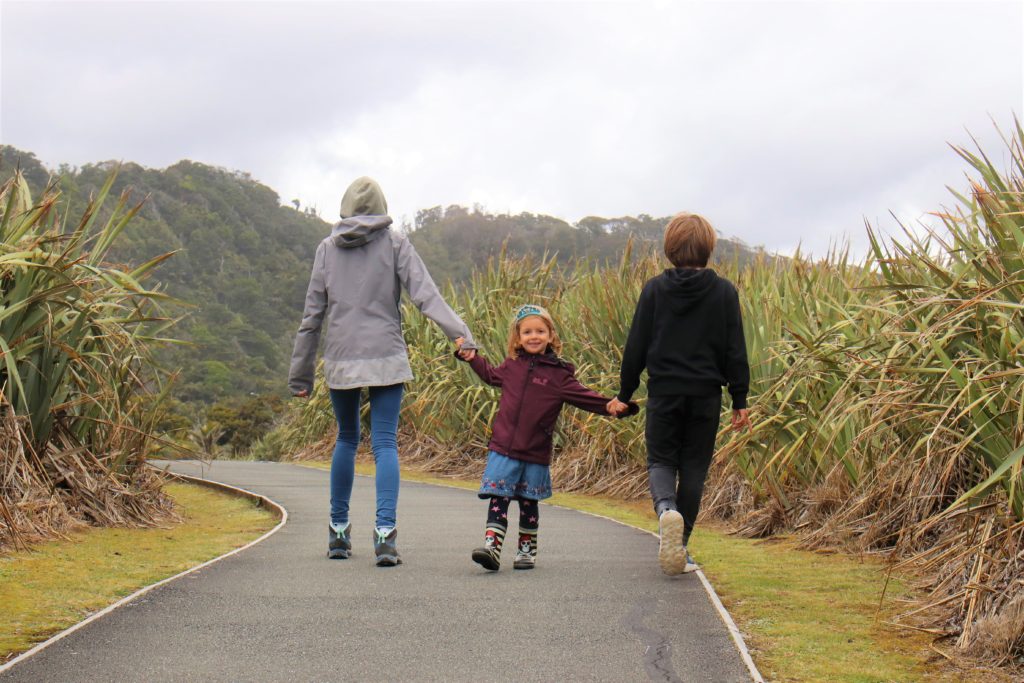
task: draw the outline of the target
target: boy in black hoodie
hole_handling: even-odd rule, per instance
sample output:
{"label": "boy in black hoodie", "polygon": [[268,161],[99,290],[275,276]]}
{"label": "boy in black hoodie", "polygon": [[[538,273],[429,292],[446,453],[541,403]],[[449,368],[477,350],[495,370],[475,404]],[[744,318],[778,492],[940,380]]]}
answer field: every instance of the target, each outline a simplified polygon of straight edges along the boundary
{"label": "boy in black hoodie", "polygon": [[648,369],[648,394],[645,437],[648,454],[649,485],[660,527],[659,565],[668,576],[698,569],[686,549],[698,512],[704,484],[714,450],[721,409],[721,386],[727,386],[732,398],[732,428],[750,427],[746,401],[750,379],[737,289],[706,266],[716,243],[716,233],[708,221],[699,215],[683,213],[673,218],[665,230],[664,251],[674,267],[648,281],[640,294],[623,355],[619,394],[607,407],[614,415],[621,411],[639,385],[641,371]]}

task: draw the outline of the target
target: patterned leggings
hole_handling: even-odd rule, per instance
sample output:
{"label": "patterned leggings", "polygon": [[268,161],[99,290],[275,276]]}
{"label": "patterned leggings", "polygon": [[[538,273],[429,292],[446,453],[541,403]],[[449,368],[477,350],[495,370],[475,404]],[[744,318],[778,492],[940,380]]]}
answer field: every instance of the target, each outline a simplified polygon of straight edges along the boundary
{"label": "patterned leggings", "polygon": [[[521,529],[536,530],[539,525],[539,508],[538,501],[516,496],[515,500],[519,503],[520,518],[519,523]],[[487,523],[489,527],[493,525],[508,527],[508,510],[512,497],[491,497],[488,504],[488,512]]]}

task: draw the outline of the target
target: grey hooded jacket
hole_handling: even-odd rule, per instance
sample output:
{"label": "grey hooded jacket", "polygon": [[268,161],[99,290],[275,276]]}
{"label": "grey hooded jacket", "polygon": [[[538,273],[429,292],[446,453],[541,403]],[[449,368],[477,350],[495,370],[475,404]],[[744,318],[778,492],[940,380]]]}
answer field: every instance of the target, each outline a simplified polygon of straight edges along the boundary
{"label": "grey hooded jacket", "polygon": [[[318,245],[306,297],[304,314],[296,338],[290,366],[288,386],[292,393],[312,392],[316,356],[321,330],[325,324],[324,371],[327,386],[333,390],[397,384],[413,379],[401,327],[399,301],[403,287],[420,311],[440,326],[449,339],[465,337],[465,348],[476,348],[467,326],[443,299],[422,261],[407,238],[391,230],[392,219],[385,215],[355,215],[338,221],[330,235]],[[381,204],[369,204],[375,209]]]}

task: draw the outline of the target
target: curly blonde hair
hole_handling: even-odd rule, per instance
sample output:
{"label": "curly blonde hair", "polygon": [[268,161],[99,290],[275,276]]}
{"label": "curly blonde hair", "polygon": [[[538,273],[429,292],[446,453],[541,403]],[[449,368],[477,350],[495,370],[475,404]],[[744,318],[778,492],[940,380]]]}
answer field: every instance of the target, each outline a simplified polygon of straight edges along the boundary
{"label": "curly blonde hair", "polygon": [[521,322],[528,317],[539,317],[544,321],[550,332],[551,336],[549,347],[557,355],[561,353],[562,343],[558,335],[556,326],[550,313],[543,307],[531,304],[526,304],[516,309],[511,325],[507,349],[507,357],[511,359],[517,357],[518,351],[521,347],[519,330]]}

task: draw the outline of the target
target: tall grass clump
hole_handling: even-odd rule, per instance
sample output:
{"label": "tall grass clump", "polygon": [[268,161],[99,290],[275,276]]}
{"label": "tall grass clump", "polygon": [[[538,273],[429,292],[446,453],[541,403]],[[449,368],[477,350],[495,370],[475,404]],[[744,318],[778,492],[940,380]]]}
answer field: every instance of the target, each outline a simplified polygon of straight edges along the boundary
{"label": "tall grass clump", "polygon": [[[705,496],[704,514],[731,521],[739,532],[752,536],[795,531],[807,546],[839,548],[882,555],[921,578],[926,597],[900,615],[899,621],[932,632],[952,649],[974,652],[1007,665],[1024,658],[1024,473],[1024,133],[1019,124],[1005,142],[1009,168],[1000,169],[982,152],[956,148],[973,177],[968,193],[954,193],[955,207],[937,212],[929,226],[905,226],[901,237],[884,236],[868,225],[870,254],[854,259],[846,249],[835,249],[823,259],[762,257],[743,269],[730,262],[713,266],[739,286],[751,366],[751,431],[734,434],[725,419]],[[541,303],[552,311],[565,344],[563,355],[576,364],[581,381],[610,395],[617,390],[619,362],[636,300],[644,283],[667,266],[658,253],[626,254],[618,265],[581,261],[561,269],[550,259],[499,257],[480,267],[466,289],[448,289],[446,297],[469,324],[482,351],[497,363],[504,351],[512,310],[526,302]],[[431,322],[406,309],[405,330],[416,380],[409,385],[403,412],[403,459],[435,472],[479,476],[499,395],[453,358],[451,345]],[[558,488],[639,498],[647,490],[642,419],[611,420],[566,408],[556,438],[553,477]],[[324,388],[318,386],[311,401],[272,437],[281,453],[318,438],[333,439],[333,422]],[[329,442],[305,451],[329,453]]]}
{"label": "tall grass clump", "polygon": [[[852,271],[841,257],[806,269],[797,262],[774,278],[752,269],[741,278],[750,326],[780,319],[779,330],[752,344],[760,365],[754,432],[732,437],[720,452],[715,476],[723,483],[712,506],[719,515],[735,517],[745,532],[761,535],[784,529],[801,530],[808,545],[849,547],[889,555],[898,566],[919,573],[930,597],[906,611],[900,621],[929,629],[958,648],[982,652],[1002,663],[1021,663],[1024,652],[1021,583],[1024,553],[1021,462],[1024,455],[1024,367],[1022,363],[1024,288],[1024,136],[1019,126],[1006,144],[1011,166],[1003,172],[983,154],[956,148],[975,174],[969,194],[956,194],[956,207],[937,212],[932,226],[905,227],[902,238],[884,238],[869,227],[871,255]],[[835,271],[836,277],[818,278],[823,271]]]}
{"label": "tall grass clump", "polygon": [[159,481],[143,465],[157,438],[154,434],[164,390],[148,351],[162,325],[153,306],[160,295],[140,283],[167,254],[134,268],[121,268],[105,262],[113,243],[140,207],[130,207],[127,192],[111,207],[104,207],[115,178],[112,174],[75,224],[58,210],[59,192],[51,185],[36,204],[19,172],[0,188],[0,465],[0,551],[85,524],[112,525],[148,524],[172,514],[169,501],[160,491]]}

